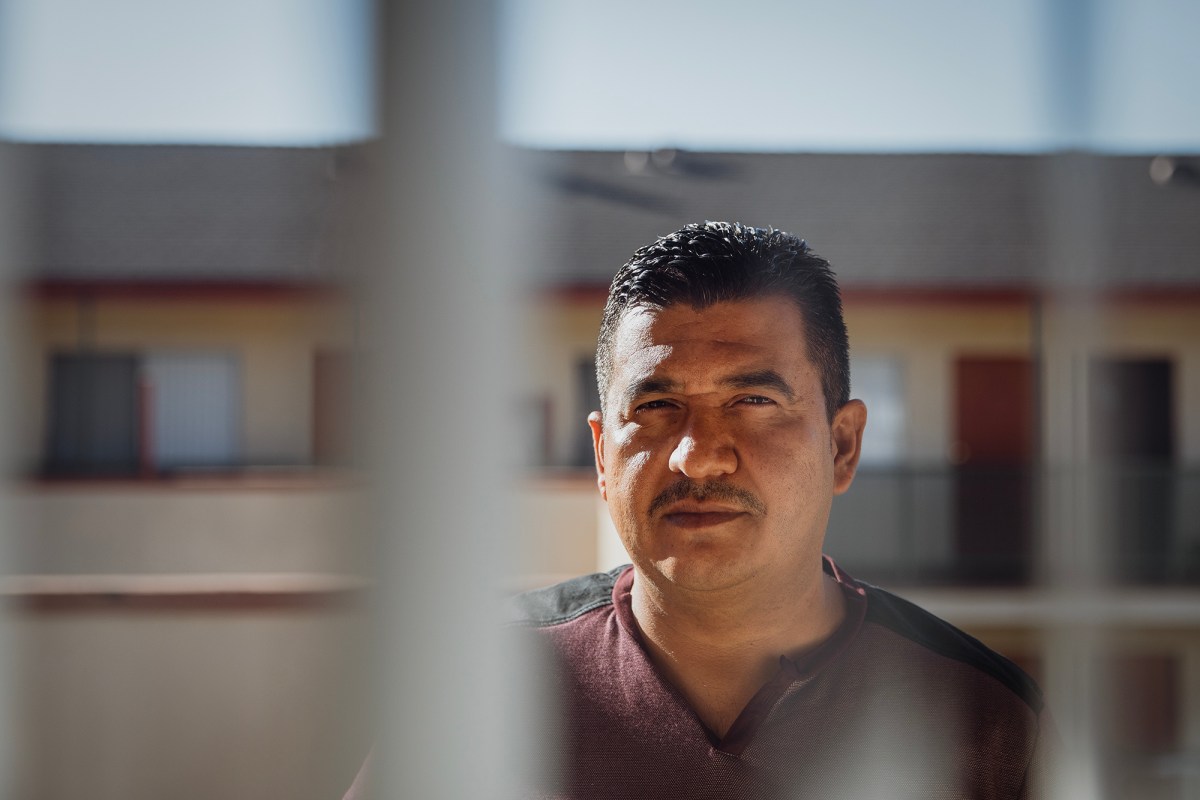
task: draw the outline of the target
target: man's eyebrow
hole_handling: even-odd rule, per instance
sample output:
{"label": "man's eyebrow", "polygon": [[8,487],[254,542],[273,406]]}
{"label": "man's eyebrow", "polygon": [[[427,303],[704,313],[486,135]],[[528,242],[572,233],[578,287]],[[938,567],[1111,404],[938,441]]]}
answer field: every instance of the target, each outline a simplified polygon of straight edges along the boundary
{"label": "man's eyebrow", "polygon": [[732,388],[743,389],[768,388],[774,389],[784,395],[789,402],[795,400],[795,392],[784,378],[776,371],[770,368],[751,372],[734,375],[723,379],[721,383]]}
{"label": "man's eyebrow", "polygon": [[639,397],[649,394],[671,392],[678,389],[678,384],[674,381],[665,378],[649,376],[641,379],[630,384],[623,393],[623,400],[627,404]]}

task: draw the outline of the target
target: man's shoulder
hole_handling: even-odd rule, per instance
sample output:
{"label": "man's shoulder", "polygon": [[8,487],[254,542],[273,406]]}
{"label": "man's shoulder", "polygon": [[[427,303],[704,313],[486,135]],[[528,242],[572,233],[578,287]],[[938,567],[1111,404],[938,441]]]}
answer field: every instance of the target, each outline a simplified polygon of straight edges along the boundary
{"label": "man's shoulder", "polygon": [[1040,714],[1044,706],[1043,696],[1036,682],[1014,663],[958,628],[915,604],[880,588],[860,582],[867,595],[867,607],[864,622],[876,624],[938,656],[967,665],[997,681],[1022,700],[1036,714]]}
{"label": "man's shoulder", "polygon": [[605,572],[582,576],[551,586],[525,592],[510,599],[508,619],[511,625],[523,627],[540,628],[564,624],[580,617],[589,612],[612,604],[613,589],[618,578],[630,566],[624,565]]}

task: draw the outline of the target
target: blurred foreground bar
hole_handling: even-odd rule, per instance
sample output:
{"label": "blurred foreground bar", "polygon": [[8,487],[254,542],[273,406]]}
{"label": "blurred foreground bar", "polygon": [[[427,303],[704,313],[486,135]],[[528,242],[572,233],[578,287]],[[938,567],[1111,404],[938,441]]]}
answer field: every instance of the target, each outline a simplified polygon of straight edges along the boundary
{"label": "blurred foreground bar", "polygon": [[495,131],[495,4],[479,0],[384,5],[383,132],[376,175],[378,196],[371,209],[376,245],[363,281],[363,343],[367,356],[370,406],[363,432],[372,472],[370,525],[376,537],[378,671],[374,688],[382,731],[373,758],[377,797],[465,798],[514,796],[519,767],[512,752],[529,741],[519,722],[528,709],[516,692],[502,649],[500,622],[510,535],[510,502],[517,480],[510,386],[520,366],[510,342],[516,287],[502,214],[515,199],[504,190]]}

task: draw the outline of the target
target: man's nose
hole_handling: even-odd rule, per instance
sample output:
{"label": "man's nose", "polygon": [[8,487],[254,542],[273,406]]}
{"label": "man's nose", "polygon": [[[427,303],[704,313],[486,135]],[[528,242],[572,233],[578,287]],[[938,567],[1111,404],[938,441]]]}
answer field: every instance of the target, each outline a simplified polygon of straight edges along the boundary
{"label": "man's nose", "polygon": [[688,418],[687,425],[671,455],[669,465],[671,470],[693,479],[700,480],[731,474],[737,467],[737,453],[728,431],[716,420],[701,418],[697,415]]}

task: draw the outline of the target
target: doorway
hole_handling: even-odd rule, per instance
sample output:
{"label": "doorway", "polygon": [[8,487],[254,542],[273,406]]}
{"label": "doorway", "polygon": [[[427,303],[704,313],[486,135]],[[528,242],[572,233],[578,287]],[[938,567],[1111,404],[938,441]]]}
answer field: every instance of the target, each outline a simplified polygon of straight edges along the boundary
{"label": "doorway", "polygon": [[964,356],[956,359],[955,367],[954,512],[959,579],[972,583],[1026,583],[1032,574],[1033,480],[1032,470],[1036,452],[1036,395],[1033,362],[1026,356]]}

